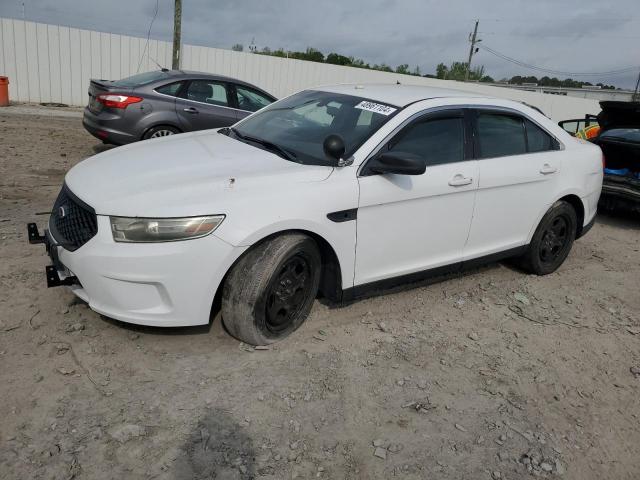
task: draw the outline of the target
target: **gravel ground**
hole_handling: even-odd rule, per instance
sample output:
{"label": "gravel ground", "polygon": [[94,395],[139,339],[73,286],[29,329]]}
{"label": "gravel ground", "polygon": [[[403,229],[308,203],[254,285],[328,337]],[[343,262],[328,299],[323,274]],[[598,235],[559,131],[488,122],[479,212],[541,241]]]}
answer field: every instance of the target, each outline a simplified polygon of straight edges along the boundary
{"label": "gravel ground", "polygon": [[75,163],[106,148],[84,132],[77,117],[0,112],[0,475],[2,479],[190,479],[194,478],[251,479],[325,478],[330,479],[519,479],[531,477],[581,479],[636,479],[640,474],[640,219],[621,216],[600,216],[593,230],[577,243],[561,270],[546,277],[529,276],[505,264],[496,264],[435,283],[371,298],[340,308],[316,302],[308,322],[290,338],[265,350],[255,350],[226,335],[218,318],[205,328],[157,329],[131,326],[99,316],[64,289],[46,289],[44,271],[47,260],[42,245],[28,246],[24,227],[29,220],[44,225],[47,217],[36,214],[50,209],[66,171]]}

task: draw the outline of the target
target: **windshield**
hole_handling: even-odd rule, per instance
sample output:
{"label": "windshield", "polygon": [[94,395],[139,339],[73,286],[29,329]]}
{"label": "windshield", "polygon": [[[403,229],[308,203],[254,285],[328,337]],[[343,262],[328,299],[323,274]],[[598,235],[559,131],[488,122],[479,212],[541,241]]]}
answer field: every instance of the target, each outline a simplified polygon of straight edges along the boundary
{"label": "windshield", "polygon": [[119,87],[135,87],[144,85],[150,83],[154,82],[161,79],[168,78],[169,74],[165,72],[161,71],[152,71],[138,74],[119,80],[113,82],[113,85]]}
{"label": "windshield", "polygon": [[313,165],[335,165],[335,160],[324,154],[323,143],[327,136],[334,134],[341,136],[345,144],[345,153],[343,158],[348,158],[374,133],[400,109],[396,107],[354,96],[320,91],[304,91],[273,104],[238,124],[230,130],[230,135],[237,139],[274,152],[285,158],[299,163]]}

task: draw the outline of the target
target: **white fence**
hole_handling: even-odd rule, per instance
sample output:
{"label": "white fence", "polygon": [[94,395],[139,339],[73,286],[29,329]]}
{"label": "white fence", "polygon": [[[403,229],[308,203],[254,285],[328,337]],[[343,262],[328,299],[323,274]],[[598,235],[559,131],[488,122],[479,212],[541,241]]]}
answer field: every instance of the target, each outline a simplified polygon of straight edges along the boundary
{"label": "white fence", "polygon": [[[89,78],[118,79],[140,72],[157,69],[156,63],[169,67],[171,63],[171,43],[150,39],[147,53],[143,56],[146,39],[12,19],[0,18],[0,74],[10,77],[10,100],[25,102],[55,102],[81,106],[86,104]],[[226,75],[253,83],[278,97],[282,97],[302,89],[324,84],[347,83],[402,83],[453,88],[498,97],[524,101],[538,107],[555,120],[583,117],[587,113],[599,113],[599,104],[594,100],[522,91],[506,88],[441,80],[260,55],[199,46],[183,45],[182,68]]]}

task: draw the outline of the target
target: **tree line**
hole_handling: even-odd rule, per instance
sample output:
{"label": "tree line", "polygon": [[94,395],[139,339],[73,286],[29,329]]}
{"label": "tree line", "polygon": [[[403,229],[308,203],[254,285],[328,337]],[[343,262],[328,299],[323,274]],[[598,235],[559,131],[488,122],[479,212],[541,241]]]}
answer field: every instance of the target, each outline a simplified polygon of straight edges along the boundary
{"label": "tree line", "polygon": [[[317,49],[310,47],[303,51],[286,51],[282,48],[272,50],[268,46],[259,50],[252,45],[248,50],[257,54],[296,59],[328,64],[354,67],[408,75],[420,76],[432,78],[464,81],[466,72],[466,62],[453,62],[448,66],[444,63],[438,63],[435,74],[423,74],[417,65],[412,70],[408,64],[403,64],[393,67],[384,63],[378,64],[370,64],[361,59],[333,52],[326,55]],[[503,78],[497,81],[489,75],[485,74],[485,66],[476,66],[469,71],[469,81],[492,83],[506,83],[518,85],[527,84],[536,84],[540,86],[576,88],[595,86],[605,89],[615,89],[615,86],[598,83],[594,84],[571,79],[561,79],[545,76],[538,78],[534,76],[521,76],[517,75],[510,78]],[[235,44],[231,49],[237,51],[243,51],[244,47],[240,44]]]}

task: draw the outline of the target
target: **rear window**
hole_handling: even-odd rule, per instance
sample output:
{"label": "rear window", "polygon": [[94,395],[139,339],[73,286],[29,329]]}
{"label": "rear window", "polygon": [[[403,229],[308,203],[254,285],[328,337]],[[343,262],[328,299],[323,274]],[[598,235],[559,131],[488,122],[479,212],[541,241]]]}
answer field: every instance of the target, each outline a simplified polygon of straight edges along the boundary
{"label": "rear window", "polygon": [[535,124],[527,119],[525,119],[525,124],[527,133],[528,147],[528,152],[539,152],[552,150],[556,150],[556,142],[551,136]]}
{"label": "rear window", "polygon": [[167,95],[172,96],[176,96],[178,91],[179,91],[184,82],[176,82],[169,84],[156,88],[156,92]]}
{"label": "rear window", "polygon": [[113,82],[113,85],[117,87],[135,87],[145,85],[163,79],[167,79],[171,76],[167,72],[159,71],[153,71],[151,72],[146,72],[135,75]]}

